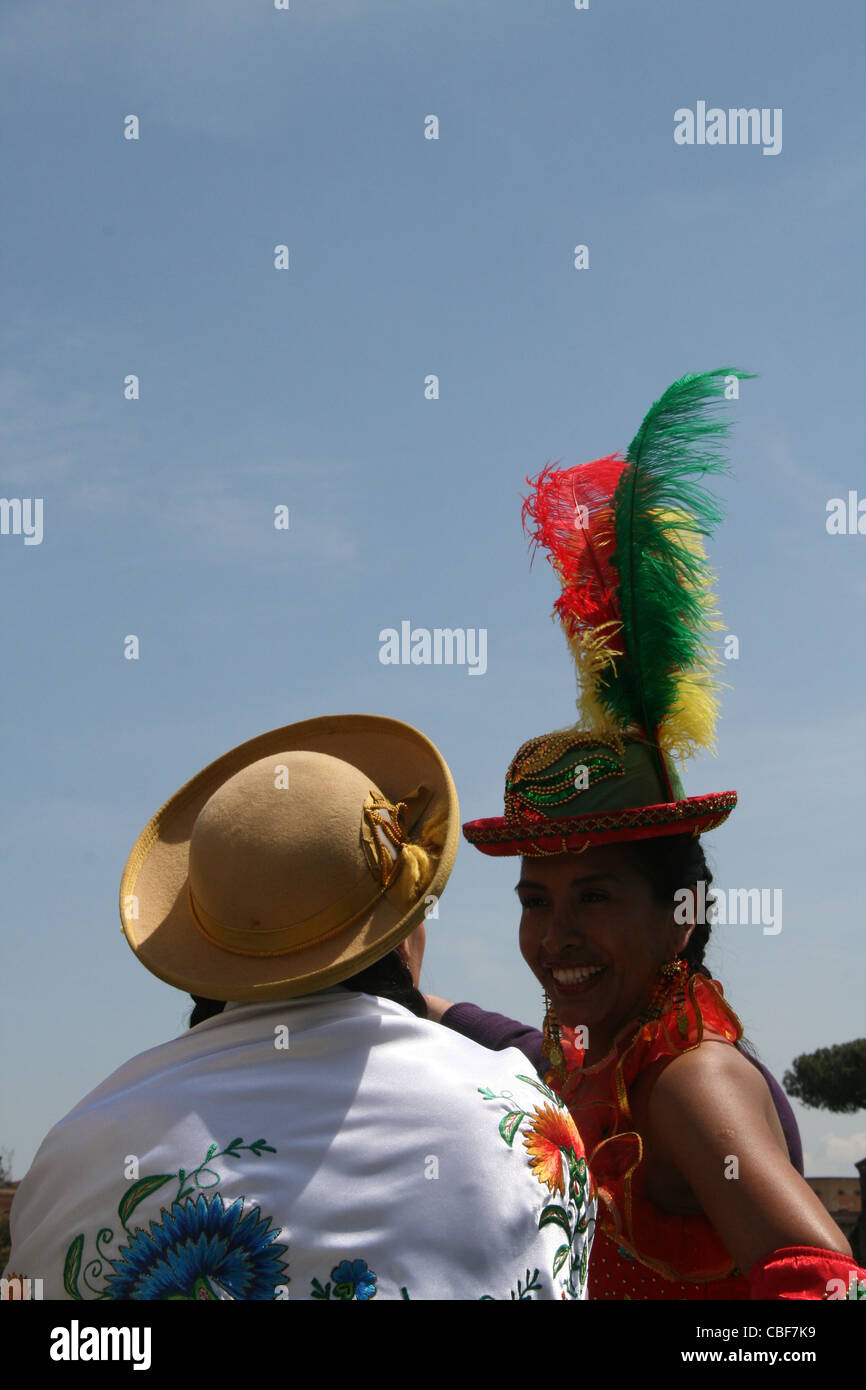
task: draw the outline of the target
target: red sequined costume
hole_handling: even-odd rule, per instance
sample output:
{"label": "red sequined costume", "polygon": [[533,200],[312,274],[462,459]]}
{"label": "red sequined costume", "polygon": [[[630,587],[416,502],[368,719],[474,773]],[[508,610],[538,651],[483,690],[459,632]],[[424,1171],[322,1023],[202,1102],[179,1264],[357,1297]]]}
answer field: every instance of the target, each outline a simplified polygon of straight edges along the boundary
{"label": "red sequined costume", "polygon": [[[582,1068],[583,1053],[567,1028],[561,1031],[568,1072],[565,1084],[552,1071],[545,1080],[564,1097],[584,1139],[589,1165],[599,1191],[598,1221],[589,1269],[589,1297],[596,1299],[749,1299],[751,1287],[705,1216],[681,1216],[665,1212],[646,1197],[642,1142],[633,1129],[628,1092],[639,1073],[652,1063],[668,1061],[710,1039],[733,1045],[742,1035],[742,1025],[723,998],[721,985],[698,973],[689,978],[681,1011],[671,1004],[667,1012],[650,1023],[631,1022],[618,1034],[611,1052],[598,1064]],[[685,1013],[685,1034],[678,1027],[679,1011]]]}
{"label": "red sequined costume", "polygon": [[666,1063],[710,1039],[733,1046],[742,1035],[742,1024],[724,999],[721,985],[698,973],[688,979],[684,997],[651,1022],[632,1021],[620,1031],[609,1054],[598,1064],[583,1068],[583,1050],[575,1045],[573,1031],[563,1027],[561,1040],[567,1073],[563,1083],[552,1069],[546,1082],[564,1098],[580,1130],[599,1197],[597,1224],[589,1267],[588,1298],[621,1300],[866,1299],[866,1271],[844,1253],[812,1247],[786,1247],[769,1253],[745,1274],[740,1271],[710,1222],[702,1215],[683,1216],[665,1212],[647,1197],[642,1141],[633,1129],[628,1090],[641,1072],[653,1063]]}

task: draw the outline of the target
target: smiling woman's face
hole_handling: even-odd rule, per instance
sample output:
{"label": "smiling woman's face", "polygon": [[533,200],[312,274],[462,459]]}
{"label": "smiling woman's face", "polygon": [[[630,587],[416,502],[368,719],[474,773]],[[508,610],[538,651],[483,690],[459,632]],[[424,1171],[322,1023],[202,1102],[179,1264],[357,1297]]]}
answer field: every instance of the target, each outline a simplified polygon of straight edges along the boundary
{"label": "smiling woman's face", "polygon": [[527,963],[549,994],[560,1023],[569,1027],[586,1026],[589,1031],[588,1061],[594,1062],[605,1054],[619,1029],[648,1005],[661,965],[684,947],[691,930],[674,922],[674,904],[662,905],[655,900],[650,882],[635,868],[626,846],[602,846],[577,854],[524,858],[517,890],[521,902],[520,949]]}

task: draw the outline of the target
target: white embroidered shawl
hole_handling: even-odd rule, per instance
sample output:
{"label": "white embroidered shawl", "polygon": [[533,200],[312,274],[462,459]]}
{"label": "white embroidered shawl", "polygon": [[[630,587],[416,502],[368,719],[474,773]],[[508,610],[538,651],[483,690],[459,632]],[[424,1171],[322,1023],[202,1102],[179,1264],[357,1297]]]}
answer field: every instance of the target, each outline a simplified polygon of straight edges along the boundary
{"label": "white embroidered shawl", "polygon": [[11,1214],[12,1250],[6,1274],[41,1280],[46,1299],[347,1299],[583,1298],[595,1210],[580,1139],[568,1112],[516,1049],[494,1053],[389,1001],[336,987],[298,999],[264,1004],[228,1004],[224,1013],[124,1064],[50,1131],[16,1195]]}

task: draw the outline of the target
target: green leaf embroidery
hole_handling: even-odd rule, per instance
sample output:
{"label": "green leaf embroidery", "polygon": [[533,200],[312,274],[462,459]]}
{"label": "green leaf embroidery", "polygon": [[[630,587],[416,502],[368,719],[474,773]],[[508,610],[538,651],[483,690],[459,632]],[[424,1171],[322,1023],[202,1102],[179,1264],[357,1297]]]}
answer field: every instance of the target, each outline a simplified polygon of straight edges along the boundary
{"label": "green leaf embroidery", "polygon": [[84,1235],[80,1234],[71,1243],[67,1252],[64,1268],[63,1282],[67,1293],[71,1298],[81,1301],[81,1296],[78,1290],[78,1276],[80,1272],[83,1247],[84,1243]]}
{"label": "green leaf embroidery", "polygon": [[526,1115],[526,1111],[512,1111],[504,1116],[499,1125],[499,1130],[502,1137],[509,1146],[512,1146],[515,1136],[519,1129],[519,1127]]}
{"label": "green leaf embroidery", "polygon": [[561,1102],[558,1096],[551,1090],[537,1079],[522,1075],[518,1075],[517,1079],[532,1086],[546,1097],[554,1102],[558,1108],[561,1108]]}
{"label": "green leaf embroidery", "polygon": [[[525,1275],[526,1279],[526,1286],[524,1290],[520,1280],[517,1281],[517,1300],[526,1300],[531,1298],[531,1291],[536,1290],[540,1290],[541,1286],[539,1280],[539,1272],[536,1268],[532,1274],[527,1270]],[[511,1299],[515,1301],[515,1295],[512,1290]]]}
{"label": "green leaf embroidery", "polygon": [[257,1156],[261,1156],[262,1152],[267,1151],[267,1152],[276,1153],[275,1149],[268,1145],[265,1139],[261,1138],[253,1142],[249,1147],[252,1152]]}
{"label": "green leaf embroidery", "polygon": [[489,1087],[479,1087],[478,1090],[479,1094],[486,1100],[490,1100],[495,1099],[495,1094]]}
{"label": "green leaf embroidery", "polygon": [[[221,1152],[217,1143],[211,1144],[203,1161],[191,1171],[182,1166],[173,1174],[157,1174],[138,1180],[126,1189],[118,1207],[118,1215],[128,1237],[133,1235],[128,1223],[138,1205],[165,1185],[176,1180],[179,1189],[172,1201],[180,1202],[196,1196],[196,1188],[203,1190],[220,1186],[220,1174],[206,1166],[210,1160],[230,1152],[236,1159],[245,1148],[260,1158],[264,1152],[278,1152],[263,1138],[256,1139],[250,1146],[244,1145],[243,1138],[239,1135]],[[99,1299],[111,1299],[111,1294],[98,1288],[90,1279],[102,1276],[103,1262],[111,1259],[106,1248],[115,1239],[110,1228],[103,1227],[96,1237],[97,1258],[84,1265],[83,1258],[85,1234],[78,1235],[69,1246],[65,1259],[63,1273],[64,1287],[69,1297],[81,1301],[84,1296],[79,1292],[79,1280],[82,1276],[87,1292]],[[332,1298],[331,1287],[329,1283],[324,1290],[319,1286],[313,1297]]]}
{"label": "green leaf embroidery", "polygon": [[553,1273],[555,1277],[558,1274],[569,1255],[570,1245],[563,1245],[557,1250],[553,1264]]}
{"label": "green leaf embroidery", "polygon": [[161,1187],[166,1183],[175,1179],[176,1173],[166,1175],[154,1175],[140,1180],[127,1190],[120,1202],[118,1208],[118,1214],[122,1224],[125,1228],[130,1215],[138,1204]]}
{"label": "green leaf embroidery", "polygon": [[539,1220],[538,1226],[540,1230],[551,1224],[558,1224],[571,1241],[572,1235],[572,1229],[568,1214],[562,1206],[556,1205],[549,1205],[544,1209]]}

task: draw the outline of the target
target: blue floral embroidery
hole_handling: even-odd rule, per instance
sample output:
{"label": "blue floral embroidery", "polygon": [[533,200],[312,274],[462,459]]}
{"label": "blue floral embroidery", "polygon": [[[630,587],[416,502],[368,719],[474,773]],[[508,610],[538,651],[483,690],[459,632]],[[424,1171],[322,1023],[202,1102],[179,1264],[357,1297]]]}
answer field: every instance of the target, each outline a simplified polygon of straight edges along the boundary
{"label": "blue floral embroidery", "polygon": [[119,1259],[109,1261],[114,1272],[107,1276],[105,1294],[111,1300],[211,1300],[227,1297],[234,1300],[272,1300],[283,1266],[281,1255],[287,1247],[272,1244],[280,1230],[274,1230],[257,1206],[245,1213],[243,1199],[237,1199],[227,1209],[218,1193],[209,1203],[204,1196],[173,1204],[169,1211],[163,1211],[161,1223],[150,1222],[150,1233],[136,1228],[128,1247],[121,1247]]}
{"label": "blue floral embroidery", "polygon": [[[257,1158],[276,1151],[263,1138],[246,1145],[240,1136],[220,1151],[214,1142],[195,1169],[149,1175],[134,1182],[123,1194],[117,1209],[120,1226],[128,1241],[112,1257],[107,1251],[115,1242],[114,1230],[103,1226],[95,1236],[96,1256],[85,1261],[85,1234],[78,1234],[68,1247],[64,1267],[64,1288],[71,1299],[85,1298],[81,1285],[90,1295],[103,1300],[272,1300],[284,1295],[289,1281],[283,1256],[289,1247],[275,1242],[280,1232],[258,1206],[246,1207],[244,1197],[227,1206],[216,1189],[222,1178],[212,1165],[220,1158],[238,1158],[245,1151]],[[148,1230],[131,1224],[133,1212],[172,1182],[177,1188],[168,1208],[162,1207],[159,1220],[151,1220]]]}
{"label": "blue floral embroidery", "polygon": [[[369,1268],[365,1261],[359,1259],[351,1260],[345,1259],[332,1269],[333,1293],[330,1281],[323,1286],[317,1278],[312,1279],[312,1298],[329,1300],[333,1298],[347,1301],[351,1300],[366,1301],[376,1296],[377,1275]],[[405,1289],[401,1289],[401,1297],[408,1299],[409,1295]]]}
{"label": "blue floral embroidery", "polygon": [[331,1275],[335,1285],[335,1296],[339,1298],[354,1298],[361,1302],[375,1297],[377,1277],[362,1260],[344,1260],[333,1269]]}

